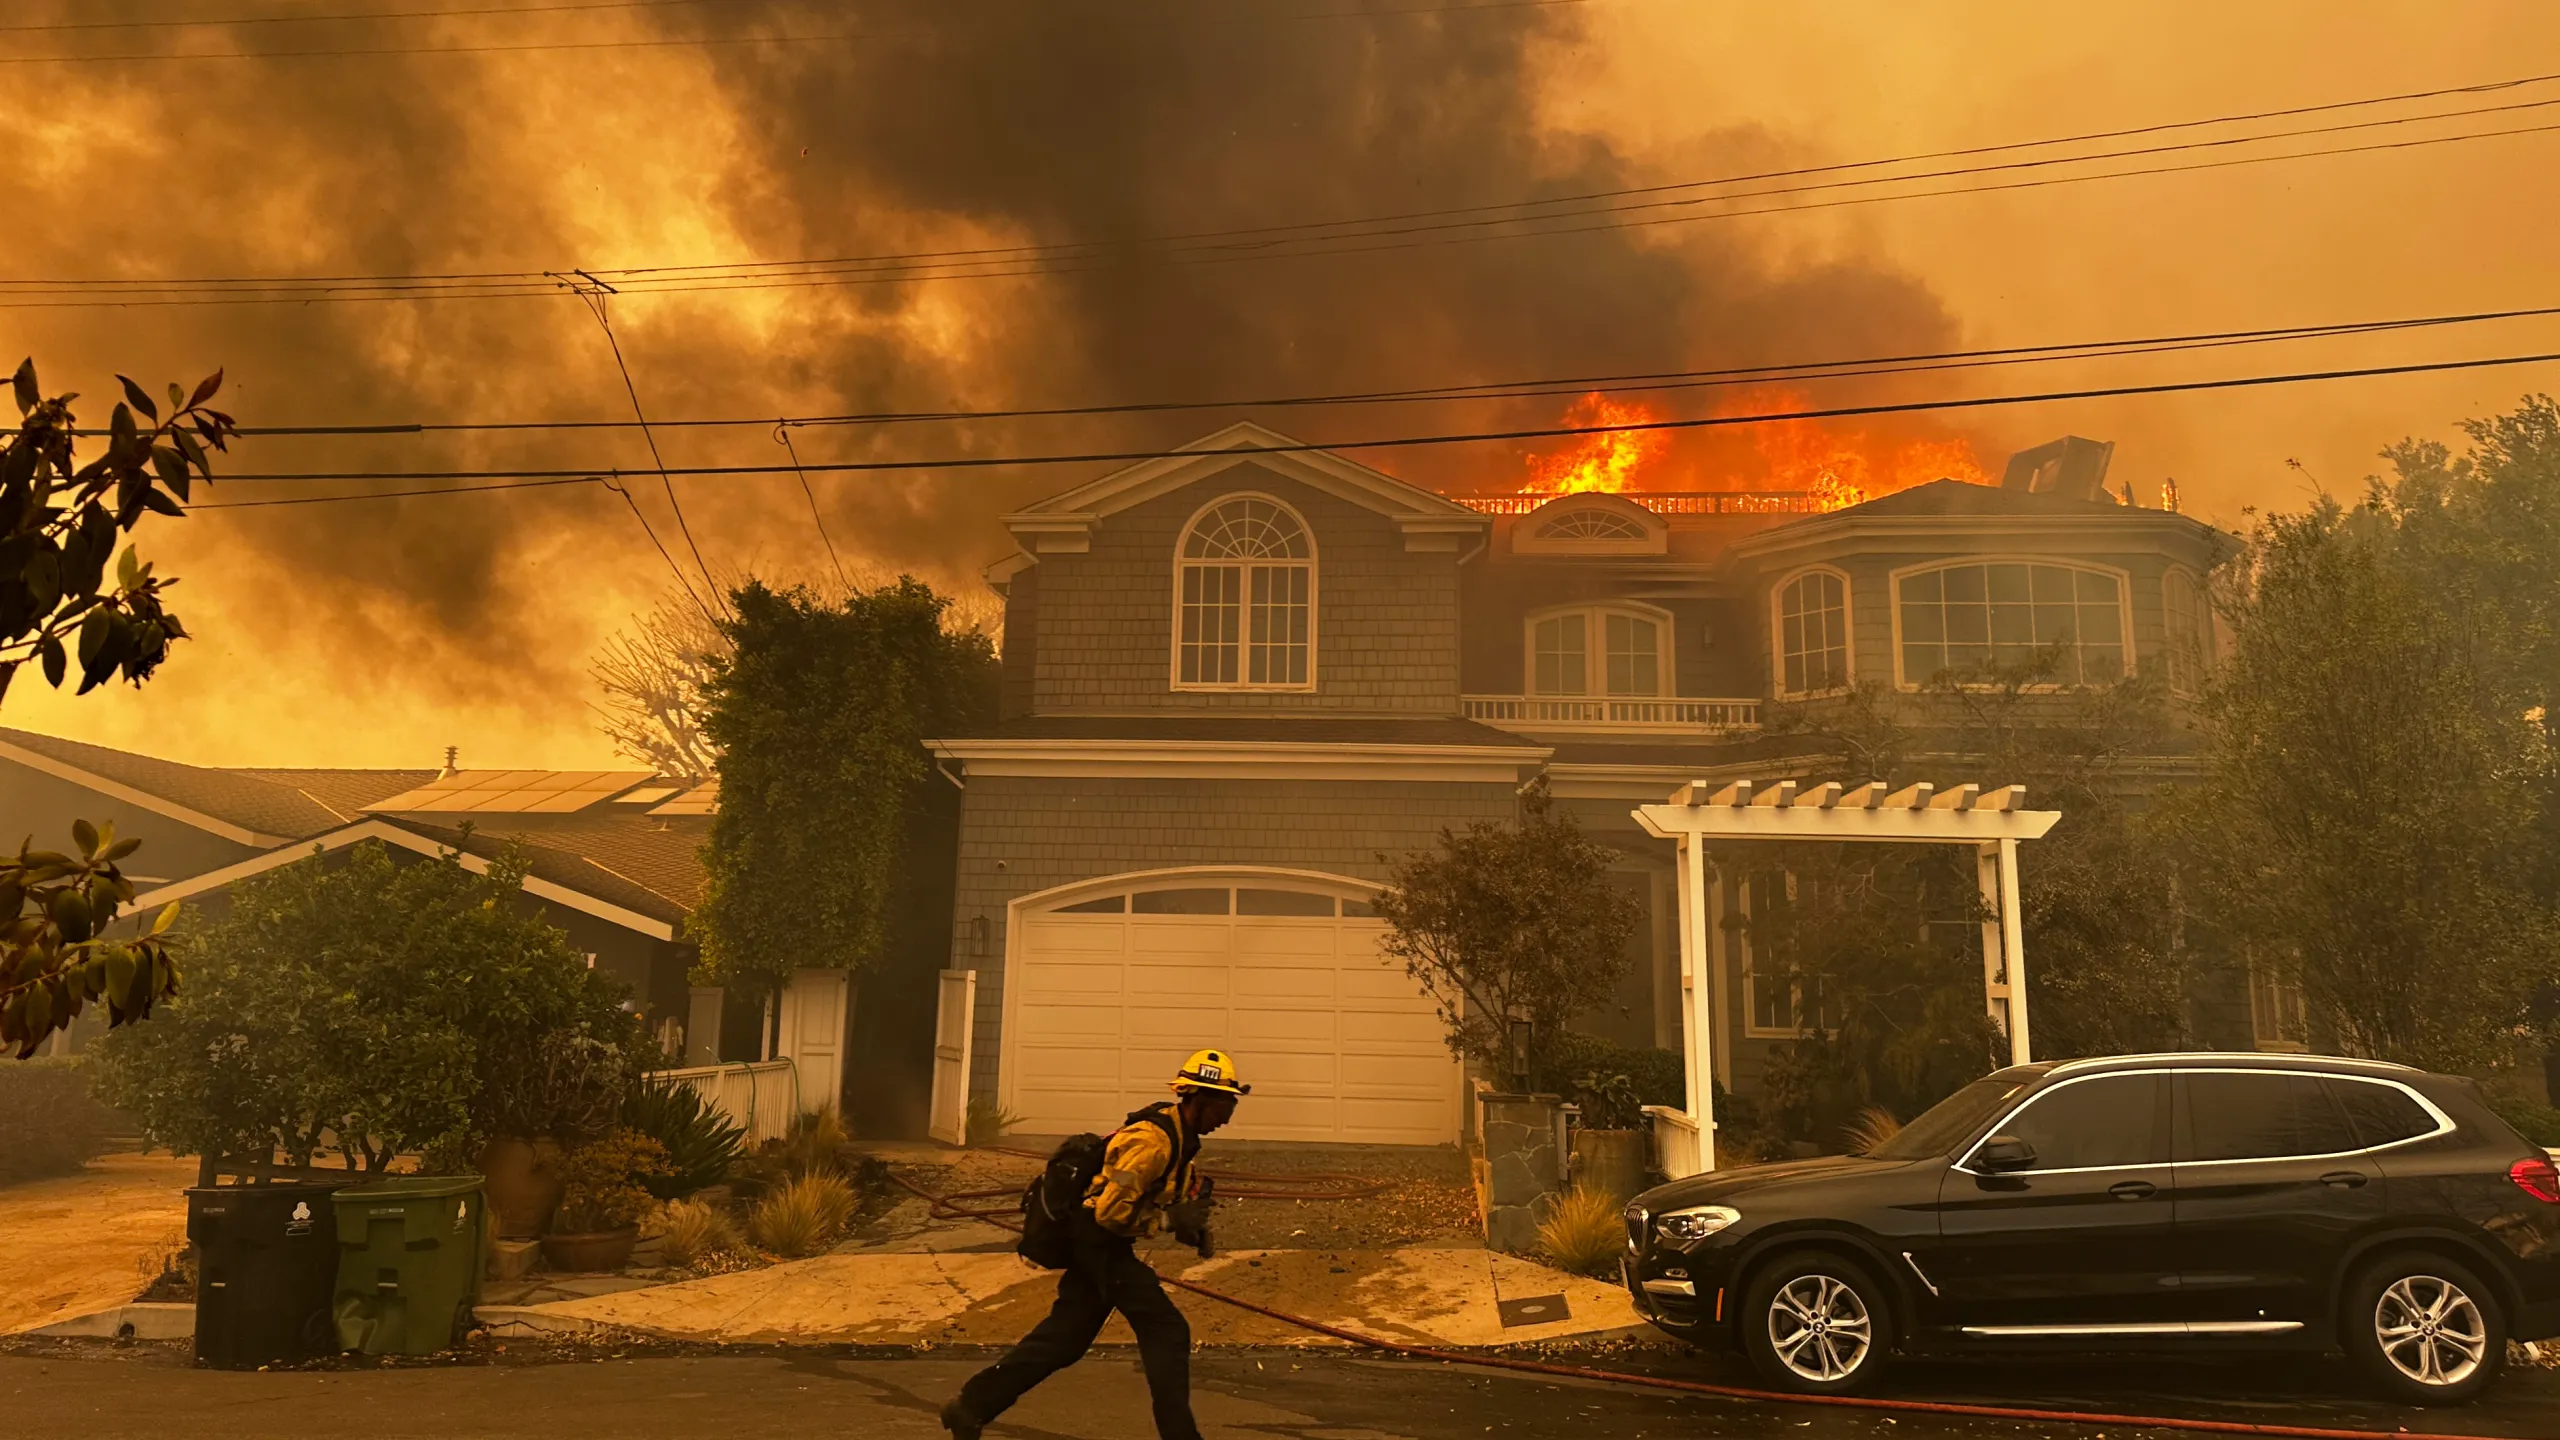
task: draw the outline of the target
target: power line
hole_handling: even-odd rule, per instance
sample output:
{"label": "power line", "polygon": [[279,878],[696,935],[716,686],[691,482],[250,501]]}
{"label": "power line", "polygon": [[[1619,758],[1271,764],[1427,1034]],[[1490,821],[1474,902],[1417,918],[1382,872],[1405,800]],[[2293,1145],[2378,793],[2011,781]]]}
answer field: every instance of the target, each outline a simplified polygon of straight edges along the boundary
{"label": "power line", "polygon": [[[2216,391],[2352,379],[2452,372],[2560,361],[2560,351],[2464,359],[1989,396],[1837,406],[1751,414],[1698,416],[1598,425],[1560,425],[1231,448],[1214,452],[1184,449],[1153,449],[993,456],[965,455],[922,459],[819,462],[801,468],[829,473],[870,473],[981,469],[1190,458],[1212,454],[1244,458],[1258,455],[1416,448],[1466,444],[1724,428],[1777,423],[2004,407],[2082,400]],[[559,483],[597,478],[597,471],[324,471],[219,476],[232,481],[485,480]],[[674,466],[669,473],[696,476],[768,475],[792,471],[791,465]],[[307,504],[375,497],[369,495],[307,497]],[[483,491],[515,487],[494,484],[473,487]]]}
{"label": "power line", "polygon": [[[1297,408],[1540,398],[1589,393],[1620,393],[1904,375],[2018,364],[2125,358],[2210,348],[2388,333],[2560,315],[2560,305],[2328,323],[1923,352],[1695,370],[1572,375],[1334,393],[966,410],[860,412],[784,417],[658,419],[648,422],[657,429],[838,426],[981,421],[1244,409]],[[304,438],[445,433],[628,429],[639,422],[625,420],[535,420],[242,427],[240,437]]]}
{"label": "power line", "polygon": [[822,513],[789,434],[789,423],[777,420],[773,432],[776,440],[784,446],[792,464],[793,470],[810,508],[814,524],[841,584],[850,592],[852,588],[838,553],[826,528]]}
{"label": "power line", "polygon": [[533,15],[565,12],[622,11],[740,3],[739,0],[578,0],[574,2],[427,10],[352,12],[321,14],[20,23],[0,24],[0,33],[69,32],[107,30],[226,28],[252,25],[406,20],[435,18]]}
{"label": "power line", "polygon": [[[1176,233],[1123,242],[1085,241],[813,259],[588,269],[629,293],[771,288],[1073,273],[1122,250],[1196,263],[1411,248],[1405,244],[1354,246],[1343,241],[1444,235],[1446,243],[1575,233],[2128,177],[2544,132],[2549,127],[2457,134],[2375,146],[2352,146],[1984,186],[1952,186],[1933,191],[1855,196],[1842,200],[1626,220],[1645,212],[2070,165],[2084,165],[2542,108],[2560,100],[2533,101],[2068,156],[2050,156],[1944,169],[1558,211],[1557,206],[1808,177],[2006,151],[2039,149],[2109,138],[2510,89],[2560,80],[2556,73],[2472,85],[2047,139],[1559,197],[1329,221]],[[547,275],[527,270],[366,276],[41,279],[0,280],[0,294],[5,308],[117,303],[142,305],[410,298],[507,298],[554,293]],[[1610,217],[1598,226],[1554,226],[1593,214]],[[1513,227],[1500,233],[1446,236],[1445,231]],[[1497,209],[1546,212],[1495,216]]]}
{"label": "power line", "polygon": [[[560,282],[586,305],[604,332],[633,409],[634,415],[658,472],[685,542],[702,573],[706,589],[718,598],[719,584],[709,571],[690,529],[629,371],[609,321],[607,300],[614,290],[580,271],[575,280],[560,276]],[[689,583],[685,590],[701,610],[707,622],[718,624],[707,605],[693,595]],[[640,512],[626,490],[623,495],[636,517]]]}

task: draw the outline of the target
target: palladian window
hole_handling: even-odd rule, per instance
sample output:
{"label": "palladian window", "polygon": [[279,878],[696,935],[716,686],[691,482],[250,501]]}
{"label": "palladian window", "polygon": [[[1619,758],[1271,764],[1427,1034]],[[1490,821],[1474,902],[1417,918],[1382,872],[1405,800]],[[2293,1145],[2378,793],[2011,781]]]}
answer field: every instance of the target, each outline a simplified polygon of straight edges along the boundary
{"label": "palladian window", "polygon": [[1312,688],[1314,558],[1311,538],[1299,516],[1278,501],[1256,496],[1235,496],[1212,505],[1196,519],[1181,541],[1177,582],[1176,685],[1187,688]]}
{"label": "palladian window", "polygon": [[1840,574],[1815,570],[1794,578],[1779,589],[1777,650],[1781,693],[1791,695],[1814,694],[1844,688],[1849,684],[1849,646],[1846,584]]}
{"label": "palladian window", "polygon": [[2052,651],[2058,659],[2049,683],[2076,685],[2113,683],[2126,673],[2123,583],[2117,574],[2061,564],[1997,561],[1942,566],[1900,576],[1895,583],[1901,684],[1916,687],[1947,671],[1963,677],[1991,666],[2018,667]]}
{"label": "palladian window", "polygon": [[1664,694],[1669,628],[1668,618],[1617,609],[1588,609],[1549,614],[1530,621],[1530,671],[1533,694],[1544,696],[1654,697]]}

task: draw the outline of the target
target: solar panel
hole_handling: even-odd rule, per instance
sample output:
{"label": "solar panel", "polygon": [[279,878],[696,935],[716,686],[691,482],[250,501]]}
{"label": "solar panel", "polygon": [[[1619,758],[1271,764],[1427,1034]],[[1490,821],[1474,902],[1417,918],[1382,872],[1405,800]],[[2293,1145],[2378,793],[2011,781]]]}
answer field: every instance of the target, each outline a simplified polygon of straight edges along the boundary
{"label": "solar panel", "polygon": [[653,816],[705,816],[717,813],[719,794],[719,783],[716,778],[693,787],[663,804],[653,807],[647,813]]}
{"label": "solar panel", "polygon": [[657,778],[652,771],[619,771],[488,770],[459,772],[366,807],[375,812],[420,813],[571,813]]}

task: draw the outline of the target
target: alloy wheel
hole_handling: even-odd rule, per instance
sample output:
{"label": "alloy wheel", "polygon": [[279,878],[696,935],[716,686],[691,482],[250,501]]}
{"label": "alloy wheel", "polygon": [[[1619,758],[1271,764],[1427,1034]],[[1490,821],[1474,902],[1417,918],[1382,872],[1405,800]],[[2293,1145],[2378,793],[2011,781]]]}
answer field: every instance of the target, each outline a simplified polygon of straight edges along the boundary
{"label": "alloy wheel", "polygon": [[2382,1356],[2407,1379],[2432,1388],[2459,1385],[2478,1371],[2488,1354],[2488,1326],[2478,1306],[2464,1290],[2443,1278],[2415,1273],[2395,1280],[2378,1298],[2372,1323]]}
{"label": "alloy wheel", "polygon": [[1844,1380],[1864,1362],[1873,1344],[1873,1319],[1864,1300],[1853,1287],[1831,1276],[1815,1273],[1791,1279],[1771,1296],[1767,1318],[1769,1341],[1776,1358],[1790,1371],[1806,1380],[1828,1383]]}

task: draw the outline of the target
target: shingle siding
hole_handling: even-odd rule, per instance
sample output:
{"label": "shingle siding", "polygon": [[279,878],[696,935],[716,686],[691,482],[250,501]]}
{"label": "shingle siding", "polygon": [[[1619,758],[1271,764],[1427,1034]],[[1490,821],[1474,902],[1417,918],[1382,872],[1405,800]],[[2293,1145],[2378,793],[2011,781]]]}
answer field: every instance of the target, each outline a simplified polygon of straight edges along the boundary
{"label": "shingle siding", "polygon": [[[1457,553],[1410,551],[1392,519],[1249,461],[1100,519],[1085,553],[1051,553],[1040,558],[1030,703],[1034,713],[1120,713],[1163,710],[1454,715],[1458,707]],[[1223,496],[1248,491],[1283,499],[1303,516],[1315,542],[1313,691],[1177,691],[1172,687],[1176,552],[1183,529],[1201,508]]]}
{"label": "shingle siding", "polygon": [[[1440,829],[1516,815],[1515,789],[1502,783],[1080,779],[981,775],[971,777],[964,795],[951,966],[979,972],[970,1094],[991,1104],[997,1094],[1009,904],[1017,898],[1059,886],[1138,871],[1188,866],[1273,866],[1380,881],[1403,855],[1435,844]],[[988,925],[982,954],[975,939],[976,921]]]}

